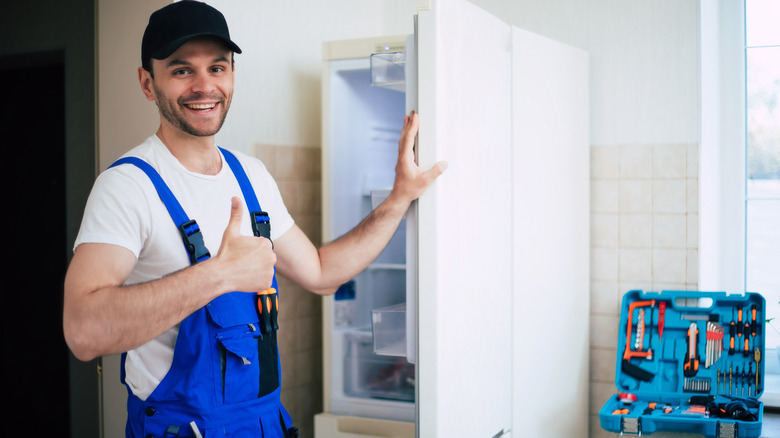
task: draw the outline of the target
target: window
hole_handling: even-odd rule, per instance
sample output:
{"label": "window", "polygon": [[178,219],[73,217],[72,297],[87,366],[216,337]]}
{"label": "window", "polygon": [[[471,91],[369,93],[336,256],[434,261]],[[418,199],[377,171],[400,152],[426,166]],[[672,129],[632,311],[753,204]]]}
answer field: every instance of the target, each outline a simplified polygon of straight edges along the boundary
{"label": "window", "polygon": [[766,391],[780,394],[780,372],[778,366],[780,343],[780,80],[780,17],[780,3],[775,0],[745,0],[745,7],[745,185],[745,290],[759,292],[766,298],[767,318],[776,318],[766,326]]}

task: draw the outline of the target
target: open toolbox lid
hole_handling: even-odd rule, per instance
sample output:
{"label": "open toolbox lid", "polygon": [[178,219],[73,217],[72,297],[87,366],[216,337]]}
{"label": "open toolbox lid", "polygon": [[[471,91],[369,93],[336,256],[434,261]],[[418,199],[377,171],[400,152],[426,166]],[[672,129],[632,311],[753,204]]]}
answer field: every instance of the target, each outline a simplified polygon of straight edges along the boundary
{"label": "open toolbox lid", "polygon": [[[722,292],[677,291],[647,292],[632,290],[624,295],[621,308],[615,381],[618,392],[600,411],[601,426],[608,431],[625,432],[624,421],[643,422],[639,432],[651,433],[657,429],[696,432],[711,436],[724,436],[716,424],[725,421],[735,428],[741,425],[741,432],[732,436],[759,436],[761,428],[763,405],[757,400],[763,392],[765,353],[765,299],[759,293],[729,294]],[[749,407],[750,417],[729,417],[721,408],[729,408],[729,404]],[[706,405],[717,412],[691,412],[692,405]],[[631,405],[622,401],[633,397],[635,410],[625,409]]]}

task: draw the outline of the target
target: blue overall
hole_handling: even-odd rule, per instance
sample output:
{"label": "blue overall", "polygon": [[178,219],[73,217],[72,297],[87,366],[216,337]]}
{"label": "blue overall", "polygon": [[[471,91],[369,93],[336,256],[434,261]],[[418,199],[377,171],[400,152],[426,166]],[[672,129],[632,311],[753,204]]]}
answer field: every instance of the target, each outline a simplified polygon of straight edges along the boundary
{"label": "blue overall", "polygon": [[[198,437],[252,437],[285,438],[297,435],[290,418],[280,401],[281,376],[276,337],[278,302],[276,275],[270,289],[260,294],[231,291],[215,299],[183,320],[180,325],[170,370],[145,401],[136,397],[128,387],[128,417],[126,432],[127,437]],[[132,164],[146,172],[180,232],[191,263],[195,264],[210,257],[196,221],[189,219],[177,200],[154,168],[139,158],[125,157],[111,165]],[[262,211],[247,176],[235,156],[228,151],[220,148],[227,162],[237,179],[250,212],[254,235],[270,238],[270,221],[268,215]],[[121,380],[125,382],[125,354],[122,354]]]}

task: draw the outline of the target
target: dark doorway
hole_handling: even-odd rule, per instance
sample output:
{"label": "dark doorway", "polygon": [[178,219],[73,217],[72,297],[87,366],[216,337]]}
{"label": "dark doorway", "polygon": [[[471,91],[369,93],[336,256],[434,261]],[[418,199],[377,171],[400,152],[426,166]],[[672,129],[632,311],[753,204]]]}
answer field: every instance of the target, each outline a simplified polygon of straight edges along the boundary
{"label": "dark doorway", "polygon": [[69,355],[62,331],[62,286],[67,263],[65,165],[65,75],[63,51],[48,51],[0,57],[0,83],[4,84],[5,103],[0,111],[0,126],[5,137],[3,164],[10,177],[4,189],[4,210],[10,218],[10,226],[4,229],[4,251],[10,263],[3,263],[2,309],[3,341],[6,374],[7,396],[16,409],[41,418],[41,422],[32,424],[28,421],[2,421],[2,437],[17,437],[38,435],[70,437]]}

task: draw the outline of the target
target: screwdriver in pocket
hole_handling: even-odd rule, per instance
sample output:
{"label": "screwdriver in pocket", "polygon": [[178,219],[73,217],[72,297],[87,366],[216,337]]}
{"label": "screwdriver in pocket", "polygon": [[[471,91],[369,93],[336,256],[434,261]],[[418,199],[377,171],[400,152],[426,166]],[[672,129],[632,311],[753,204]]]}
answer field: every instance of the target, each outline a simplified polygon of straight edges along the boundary
{"label": "screwdriver in pocket", "polygon": [[734,309],[732,309],[732,318],[731,322],[729,326],[730,341],[729,350],[729,355],[733,355],[735,351],[735,342],[736,330],[736,326],[734,318]]}

